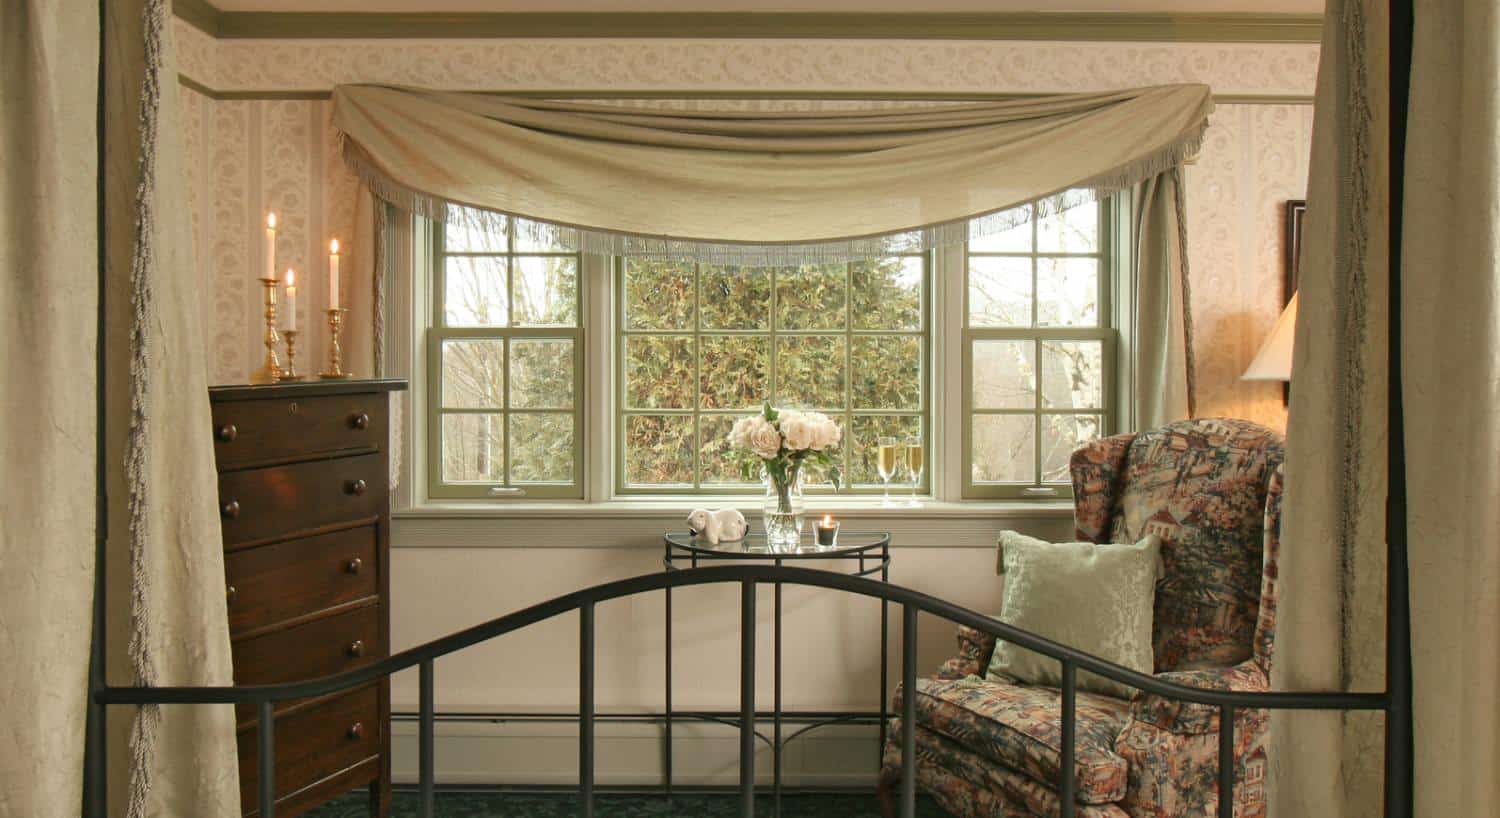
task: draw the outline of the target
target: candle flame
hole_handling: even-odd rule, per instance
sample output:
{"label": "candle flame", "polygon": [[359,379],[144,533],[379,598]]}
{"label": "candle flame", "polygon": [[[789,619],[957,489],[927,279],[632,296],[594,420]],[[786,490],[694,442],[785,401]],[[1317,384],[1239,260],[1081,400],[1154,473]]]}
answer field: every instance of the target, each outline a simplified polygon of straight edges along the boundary
{"label": "candle flame", "polygon": [[832,519],[831,515],[825,515],[822,521],[823,527],[832,527]]}
{"label": "candle flame", "polygon": [[338,240],[339,239],[335,238],[330,241],[330,253],[334,255],[339,254],[340,250],[340,245]]}
{"label": "candle flame", "polygon": [[277,224],[277,218],[275,212],[269,212],[267,218],[267,227],[271,229],[275,229]]}
{"label": "candle flame", "polygon": [[289,287],[295,286],[294,275],[294,269],[288,268],[286,276],[286,285]]}

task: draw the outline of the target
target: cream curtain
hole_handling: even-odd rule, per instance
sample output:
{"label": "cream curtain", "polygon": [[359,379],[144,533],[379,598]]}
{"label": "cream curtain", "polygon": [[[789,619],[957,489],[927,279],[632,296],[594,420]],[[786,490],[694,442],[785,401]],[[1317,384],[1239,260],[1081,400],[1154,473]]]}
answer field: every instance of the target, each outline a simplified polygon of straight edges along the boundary
{"label": "cream curtain", "polygon": [[[116,684],[226,685],[232,678],[206,371],[189,226],[178,116],[178,87],[167,0],[125,0],[106,4],[106,241],[108,488],[110,498],[109,555],[110,682]],[[128,816],[230,816],[239,812],[234,715],[229,705],[205,707],[111,708],[111,814]]]}
{"label": "cream curtain", "polygon": [[0,291],[0,485],[0,663],[5,681],[0,686],[0,817],[61,818],[79,814],[93,584],[95,509],[95,329],[97,260],[96,221],[96,80],[99,28],[96,0],[23,0],[6,4],[0,26],[0,265],[7,277]]}
{"label": "cream curtain", "polygon": [[334,91],[334,123],[344,137],[346,158],[378,196],[413,211],[443,218],[450,203],[527,217],[560,227],[559,238],[591,253],[647,252],[749,263],[783,263],[881,254],[897,246],[948,244],[1007,224],[996,214],[1026,202],[1054,208],[1103,191],[1122,190],[1177,166],[1196,151],[1213,104],[1207,87],[1188,85],[982,103],[888,107],[826,112],[738,113],[723,111],[664,111],[644,106],[517,99],[372,86],[341,86]]}
{"label": "cream curtain", "polygon": [[[1500,556],[1493,539],[1500,522],[1500,474],[1492,455],[1500,441],[1500,356],[1500,268],[1500,23],[1493,0],[1418,0],[1405,182],[1402,332],[1416,731],[1416,815],[1424,817],[1489,814],[1500,801],[1500,703],[1492,690],[1500,661]],[[1292,391],[1275,688],[1383,689],[1384,529],[1387,363],[1388,57],[1385,3],[1368,0],[1330,0],[1320,70]],[[1361,818],[1381,813],[1381,718],[1301,714],[1275,718],[1271,782],[1274,818]]]}
{"label": "cream curtain", "polygon": [[1174,168],[1143,182],[1132,191],[1131,258],[1125,287],[1131,314],[1118,322],[1129,360],[1125,369],[1128,400],[1125,428],[1149,429],[1194,416],[1192,337],[1185,229],[1184,183],[1179,169]]}
{"label": "cream curtain", "polygon": [[1416,811],[1418,816],[1477,815],[1500,807],[1500,697],[1494,690],[1500,671],[1500,577],[1500,472],[1495,453],[1500,450],[1500,7],[1492,0],[1417,0],[1407,162],[1403,267],[1403,363],[1408,464],[1416,739]]}

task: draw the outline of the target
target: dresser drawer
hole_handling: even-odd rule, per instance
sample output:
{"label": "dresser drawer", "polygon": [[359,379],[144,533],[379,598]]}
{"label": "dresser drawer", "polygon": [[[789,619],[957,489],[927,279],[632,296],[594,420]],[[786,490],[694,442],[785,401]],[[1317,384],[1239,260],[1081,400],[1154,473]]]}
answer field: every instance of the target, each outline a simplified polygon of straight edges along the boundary
{"label": "dresser drawer", "polygon": [[375,517],[384,511],[388,504],[387,476],[383,472],[383,458],[378,453],[272,467],[222,473],[219,477],[219,495],[223,540],[226,547],[274,539],[336,523]]}
{"label": "dresser drawer", "polygon": [[[386,648],[382,634],[380,605],[371,604],[346,612],[254,637],[231,641],[235,685],[272,684],[321,678],[372,663],[384,657]],[[236,706],[240,722],[256,717],[251,706]],[[290,707],[295,701],[278,703],[278,708]]]}
{"label": "dresser drawer", "polygon": [[231,635],[235,636],[378,594],[379,564],[376,526],[366,526],[230,552],[226,557],[227,605]]}
{"label": "dresser drawer", "polygon": [[382,448],[386,439],[387,397],[386,393],[359,393],[354,394],[223,402],[216,402],[211,406],[217,468],[222,471],[310,458],[335,453]]}
{"label": "dresser drawer", "polygon": [[[370,686],[279,715],[274,726],[275,763],[275,788],[278,800],[378,755],[382,746],[382,729],[377,688]],[[242,805],[246,815],[258,810],[258,726],[248,726],[238,733],[238,749]],[[379,770],[376,764],[369,779],[377,778]],[[350,787],[362,783],[350,780]]]}

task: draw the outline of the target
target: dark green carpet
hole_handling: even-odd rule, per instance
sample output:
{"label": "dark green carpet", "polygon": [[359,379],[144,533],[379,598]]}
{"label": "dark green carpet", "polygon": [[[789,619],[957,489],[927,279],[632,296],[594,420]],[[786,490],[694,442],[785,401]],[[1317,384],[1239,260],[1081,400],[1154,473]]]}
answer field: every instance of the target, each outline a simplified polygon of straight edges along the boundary
{"label": "dark green carpet", "polygon": [[[437,818],[575,818],[578,814],[576,796],[570,793],[531,793],[451,791],[437,793]],[[738,797],[734,794],[678,793],[669,807],[664,796],[656,794],[601,794],[596,796],[595,814],[601,818],[655,818],[659,816],[681,816],[685,818],[733,818],[738,815]],[[784,794],[782,801],[782,818],[881,818],[878,803],[874,794],[847,793],[828,794]],[[306,814],[307,818],[366,818],[367,796],[361,791]],[[397,791],[393,799],[392,818],[413,818],[418,814],[416,793]],[[947,814],[924,796],[919,796],[917,814],[922,818],[946,818]],[[756,816],[772,816],[770,797],[766,795],[757,797]]]}

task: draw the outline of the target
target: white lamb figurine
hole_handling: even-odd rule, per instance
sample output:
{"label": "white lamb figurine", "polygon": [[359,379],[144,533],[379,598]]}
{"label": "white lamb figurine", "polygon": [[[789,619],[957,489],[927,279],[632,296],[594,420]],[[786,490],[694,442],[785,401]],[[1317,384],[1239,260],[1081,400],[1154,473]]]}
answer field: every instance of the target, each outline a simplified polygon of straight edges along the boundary
{"label": "white lamb figurine", "polygon": [[695,536],[703,538],[713,545],[722,541],[731,542],[743,539],[748,532],[748,523],[742,513],[734,508],[712,511],[705,509],[697,509],[688,514],[687,521],[690,529]]}

